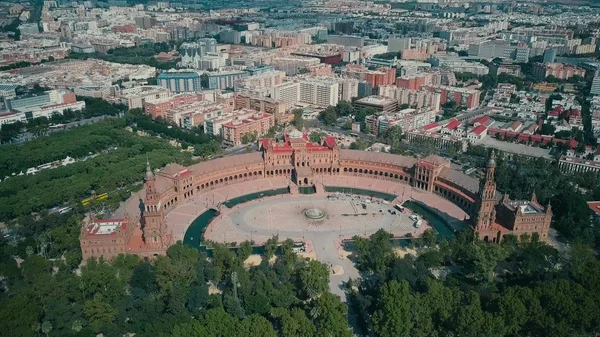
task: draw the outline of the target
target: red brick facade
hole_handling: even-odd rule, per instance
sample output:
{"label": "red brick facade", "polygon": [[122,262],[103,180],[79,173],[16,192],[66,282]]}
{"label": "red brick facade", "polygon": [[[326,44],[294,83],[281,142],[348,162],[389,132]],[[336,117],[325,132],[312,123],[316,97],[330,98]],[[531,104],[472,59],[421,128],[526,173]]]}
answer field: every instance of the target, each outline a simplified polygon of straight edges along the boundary
{"label": "red brick facade", "polygon": [[494,181],[495,162],[493,153],[487,165],[486,176],[481,185],[477,205],[478,210],[475,218],[475,230],[479,239],[491,242],[498,243],[502,241],[506,235],[513,235],[519,238],[524,234],[530,236],[536,233],[542,241],[547,241],[552,214],[550,205],[543,207],[537,201],[535,193],[530,201],[518,201],[510,200],[508,195],[504,195],[498,204],[496,196],[496,185]]}

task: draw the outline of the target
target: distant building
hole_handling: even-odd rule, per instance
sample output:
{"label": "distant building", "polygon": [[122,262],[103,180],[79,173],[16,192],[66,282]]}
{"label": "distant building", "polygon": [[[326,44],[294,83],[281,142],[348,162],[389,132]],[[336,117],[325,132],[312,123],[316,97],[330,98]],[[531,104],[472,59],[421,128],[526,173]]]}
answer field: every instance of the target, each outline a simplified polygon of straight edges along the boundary
{"label": "distant building", "polygon": [[396,80],[396,69],[383,67],[376,70],[370,70],[360,65],[348,64],[342,71],[343,75],[351,78],[355,78],[361,81],[365,81],[370,83],[372,87],[375,87],[394,84]]}
{"label": "distant building", "polygon": [[159,86],[140,86],[122,90],[119,95],[119,102],[128,106],[129,109],[142,108],[144,103],[165,98],[171,96],[171,92],[166,88]]}
{"label": "distant building", "polygon": [[136,17],[135,19],[135,23],[136,27],[146,30],[156,26],[157,22],[156,18],[148,16],[145,16],[141,17]]}
{"label": "distant building", "polygon": [[222,72],[208,72],[208,85],[209,89],[223,89],[234,88],[235,81],[240,78],[247,76],[247,73],[243,71],[226,71]]}
{"label": "distant building", "polygon": [[397,101],[395,100],[380,96],[367,96],[359,99],[354,102],[354,106],[361,108],[371,108],[375,110],[380,112],[390,114],[388,113],[393,113],[397,111],[398,105]]}
{"label": "distant building", "polygon": [[473,89],[454,87],[441,86],[439,87],[427,87],[425,88],[431,92],[438,92],[440,95],[440,102],[442,105],[450,101],[454,101],[458,107],[463,106],[470,110],[474,109],[478,107],[480,103],[480,91]]}
{"label": "distant building", "polygon": [[503,64],[499,64],[491,63],[489,67],[491,73],[496,75],[505,74],[519,77],[521,74],[521,66],[519,65]]}
{"label": "distant building", "polygon": [[284,83],[274,86],[272,90],[273,94],[272,93],[272,98],[276,100],[281,101],[285,103],[289,106],[295,105],[300,99],[300,83],[296,82],[284,82]]}
{"label": "distant building", "polygon": [[600,95],[600,71],[597,71],[593,79],[593,80],[590,92],[593,95]]}
{"label": "distant building", "polygon": [[339,34],[341,34],[348,35],[353,33],[354,29],[354,22],[352,21],[345,21],[343,22],[338,22],[334,23],[334,31]]}
{"label": "distant building", "polygon": [[522,62],[524,63],[529,61],[530,53],[530,49],[525,44],[513,45],[504,40],[496,40],[492,41],[487,41],[475,44],[469,44],[469,56],[475,56],[479,58],[485,59],[500,58],[513,60],[517,62]]}
{"label": "distant building", "polygon": [[284,102],[276,100],[271,98],[263,97],[250,97],[252,96],[238,94],[235,98],[235,109],[249,109],[261,112],[265,112],[274,115],[277,121],[278,121],[282,118],[286,111],[286,105]]}
{"label": "distant building", "polygon": [[543,55],[543,63],[554,63],[557,55],[557,50],[555,49],[546,49]]}
{"label": "distant building", "polygon": [[532,72],[535,77],[541,80],[545,79],[549,76],[553,76],[558,79],[568,79],[574,76],[579,76],[583,78],[586,72],[584,69],[560,63],[535,63]]}
{"label": "distant building", "polygon": [[325,107],[338,105],[339,97],[339,83],[332,79],[325,78],[321,79],[311,79],[300,82],[300,102],[312,104]]}
{"label": "distant building", "polygon": [[359,98],[368,96],[373,95],[373,89],[374,89],[370,82],[363,81],[359,81],[358,86],[358,96]]}
{"label": "distant building", "polygon": [[89,45],[72,44],[71,47],[71,51],[75,53],[85,53],[87,54],[92,53],[95,51],[93,46]]}
{"label": "distant building", "polygon": [[182,106],[188,105],[197,102],[199,99],[198,95],[182,94],[151,101],[149,102],[144,102],[143,107],[146,114],[150,116],[154,119],[160,117],[166,119],[167,111],[171,109],[176,109]]}
{"label": "distant building", "polygon": [[435,121],[436,112],[426,108],[417,110],[409,108],[394,113],[388,114],[387,113],[370,115],[365,118],[365,124],[368,131],[375,135],[379,135],[395,126],[400,126],[403,132],[407,132],[421,128]]}
{"label": "distant building", "polygon": [[349,47],[363,47],[364,45],[364,38],[360,36],[344,35],[329,35],[327,38],[327,43],[330,44],[334,44],[341,45]]}
{"label": "distant building", "polygon": [[399,52],[410,49],[411,47],[411,38],[389,38],[388,41],[388,52]]}
{"label": "distant building", "polygon": [[224,43],[235,44],[239,44],[241,43],[242,35],[239,31],[231,30],[224,30],[226,31],[221,31],[219,34],[219,38],[220,42]]}
{"label": "distant building", "polygon": [[18,30],[19,28],[19,32],[23,35],[30,34],[38,34],[39,32],[39,30],[38,23],[25,23],[20,25],[19,24]]}
{"label": "distant building", "polygon": [[222,134],[223,140],[226,144],[235,146],[242,144],[242,138],[246,135],[253,134],[257,136],[261,136],[267,134],[271,128],[275,125],[275,120],[273,114],[257,112],[245,118],[241,118],[230,121],[222,125]]}
{"label": "distant building", "polygon": [[157,82],[161,87],[169,89],[172,92],[178,93],[185,92],[197,92],[202,90],[201,83],[201,78],[199,74],[195,72],[162,72],[157,77]]}

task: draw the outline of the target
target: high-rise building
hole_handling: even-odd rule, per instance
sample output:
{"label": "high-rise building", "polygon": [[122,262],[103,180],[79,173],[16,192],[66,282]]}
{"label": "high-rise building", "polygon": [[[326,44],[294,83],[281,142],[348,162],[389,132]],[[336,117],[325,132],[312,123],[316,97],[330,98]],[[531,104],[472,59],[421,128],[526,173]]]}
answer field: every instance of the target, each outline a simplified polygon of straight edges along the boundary
{"label": "high-rise building", "polygon": [[373,86],[368,82],[364,81],[360,81],[358,84],[358,97],[360,98],[372,95],[373,93]]}
{"label": "high-rise building", "polygon": [[276,100],[281,101],[285,103],[289,106],[295,105],[300,99],[300,83],[296,82],[285,82],[275,86],[272,90],[272,98]]}
{"label": "high-rise building", "polygon": [[333,79],[327,78],[323,78],[321,79],[311,79],[300,82],[300,102],[318,105],[319,106],[336,106],[339,100],[339,83]]}
{"label": "high-rise building", "polygon": [[236,80],[243,77],[247,76],[247,73],[243,71],[238,71],[232,70],[234,71],[224,71],[210,72],[206,75],[208,75],[208,85],[209,89],[223,89],[234,88]]}
{"label": "high-rise building", "polygon": [[351,102],[352,99],[359,96],[358,93],[359,81],[356,79],[342,79],[339,81],[340,85],[340,100],[345,100],[343,101]]}
{"label": "high-rise building", "polygon": [[219,38],[222,43],[236,44],[240,44],[241,42],[242,35],[239,31],[231,30],[224,30],[219,33]]}

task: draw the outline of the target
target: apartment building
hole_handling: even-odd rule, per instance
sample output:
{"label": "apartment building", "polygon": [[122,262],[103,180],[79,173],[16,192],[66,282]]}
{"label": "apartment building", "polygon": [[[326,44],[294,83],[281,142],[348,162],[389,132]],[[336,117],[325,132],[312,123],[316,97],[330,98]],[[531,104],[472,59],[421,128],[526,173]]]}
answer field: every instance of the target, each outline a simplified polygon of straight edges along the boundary
{"label": "apartment building", "polygon": [[457,106],[464,106],[467,110],[471,110],[477,108],[480,103],[480,91],[473,89],[454,87],[441,86],[439,87],[425,87],[428,91],[432,92],[436,92],[440,94],[440,102],[442,105],[452,100],[456,103]]}
{"label": "apartment building", "polygon": [[351,102],[353,98],[358,97],[358,93],[359,81],[356,79],[350,78],[345,79],[340,79],[339,81],[340,93],[339,91],[340,96],[340,100],[345,100],[343,101]]}
{"label": "apartment building", "polygon": [[393,86],[383,86],[379,88],[379,95],[393,99],[397,101],[398,105],[407,105],[412,108],[418,108],[416,109],[426,108],[436,112],[440,111],[441,99],[441,95],[438,93],[425,90],[412,90],[404,88],[400,88]]}
{"label": "apartment building", "polygon": [[143,108],[144,103],[153,101],[169,97],[172,95],[169,89],[158,86],[141,86],[122,90],[119,95],[118,100],[121,103],[127,105],[129,109]]}
{"label": "apartment building", "polygon": [[[225,137],[225,131],[222,126],[227,125],[230,129],[226,132],[228,132],[229,141],[233,143],[236,138],[235,131],[233,131],[235,125],[238,125],[245,120],[249,120],[252,127],[237,129],[242,133],[240,137],[248,130],[253,131],[257,128],[262,128],[263,133],[259,132],[259,135],[266,133],[271,126],[274,126],[274,116],[271,114],[260,112],[249,109],[240,109],[227,113],[223,113],[219,115],[208,118],[208,116],[204,121],[204,132],[207,134]],[[254,125],[255,121],[259,121],[258,124]]]}
{"label": "apartment building", "polygon": [[244,118],[236,118],[227,122],[222,125],[222,134],[224,142],[229,145],[242,145],[242,139],[245,135],[254,134],[258,137],[267,134],[271,128],[275,125],[275,120],[273,114],[258,112]]}
{"label": "apartment building", "polygon": [[167,110],[164,118],[182,127],[189,128],[203,126],[205,121],[208,119],[216,118],[223,115],[230,114],[234,111],[234,108],[230,105],[217,102],[205,101],[201,101]]}
{"label": "apartment building", "polygon": [[255,75],[242,78],[236,80],[235,85],[235,92],[251,91],[257,88],[271,88],[282,83],[285,78],[285,72],[272,70],[260,73]]}
{"label": "apartment building", "polygon": [[300,83],[299,100],[300,102],[312,104],[320,106],[336,106],[339,100],[339,83],[333,79],[325,78],[320,79],[313,79],[302,81]]}
{"label": "apartment building", "polygon": [[247,73],[243,71],[237,71],[223,71],[211,72],[207,73],[208,77],[208,85],[209,89],[223,89],[234,88],[236,80],[247,76]]}
{"label": "apartment building", "polygon": [[285,82],[272,88],[272,93],[271,97],[275,100],[283,102],[288,106],[292,106],[300,101],[300,83],[296,82]]}
{"label": "apartment building", "polygon": [[560,63],[536,63],[533,67],[533,75],[539,79],[542,80],[547,77],[552,76],[558,79],[568,79],[574,76],[584,77],[586,73],[584,69]]}
{"label": "apartment building", "polygon": [[400,126],[403,132],[409,132],[423,127],[435,121],[436,112],[430,110],[426,108],[424,109],[415,109],[407,108],[394,113],[376,114],[367,116],[365,119],[365,124],[368,131],[377,136],[395,126]]}
{"label": "apartment building", "polygon": [[180,94],[171,97],[167,97],[152,101],[143,103],[143,108],[145,113],[150,116],[154,119],[159,117],[162,118],[166,118],[166,114],[168,110],[172,109],[176,109],[180,107],[194,103],[201,99],[196,95],[188,94]]}
{"label": "apartment building", "polygon": [[200,75],[196,72],[162,72],[157,77],[157,84],[164,88],[166,88],[175,93],[188,92],[197,92],[202,90],[201,83],[201,79]]}
{"label": "apartment building", "polygon": [[276,100],[271,98],[263,97],[254,97],[246,95],[242,95],[238,94],[235,98],[235,109],[249,109],[261,112],[265,112],[274,115],[276,120],[279,121],[286,112],[286,105],[284,102]]}
{"label": "apartment building", "polygon": [[363,66],[354,64],[350,64],[345,67],[342,71],[342,75],[348,77],[357,79],[361,81],[365,81],[369,83],[374,87],[386,85],[391,85],[395,83],[396,79],[396,69],[383,67],[376,70],[369,70]]}

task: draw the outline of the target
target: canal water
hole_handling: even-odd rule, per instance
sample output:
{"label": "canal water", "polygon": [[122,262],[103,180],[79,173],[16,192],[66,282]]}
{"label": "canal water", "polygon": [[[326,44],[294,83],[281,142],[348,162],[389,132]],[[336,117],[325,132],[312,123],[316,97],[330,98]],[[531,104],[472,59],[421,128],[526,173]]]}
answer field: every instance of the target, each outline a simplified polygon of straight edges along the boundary
{"label": "canal water", "polygon": [[424,206],[419,203],[410,200],[403,203],[403,206],[410,209],[417,214],[426,220],[428,224],[434,228],[438,233],[438,241],[450,239],[455,237],[455,233],[445,220],[434,211],[425,206]]}
{"label": "canal water", "polygon": [[284,194],[289,194],[289,188],[285,187],[286,188],[275,189],[258,192],[245,195],[234,198],[226,201],[222,203],[225,207],[231,208],[237,205],[253,200],[261,198],[266,197]]}

